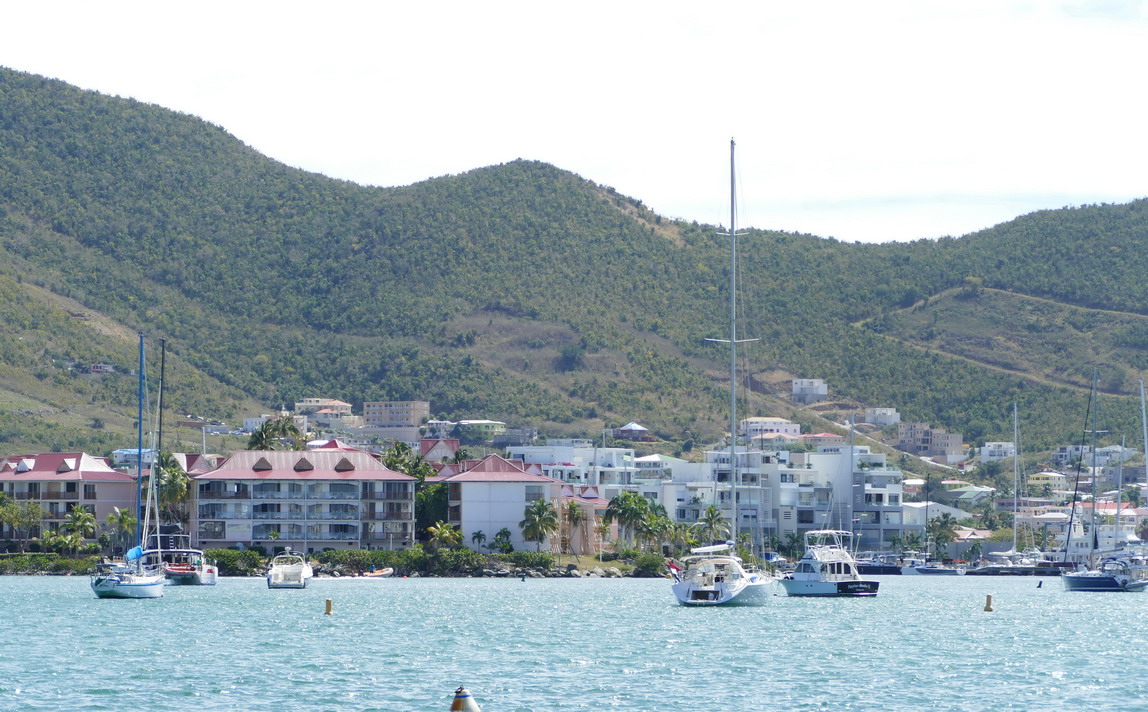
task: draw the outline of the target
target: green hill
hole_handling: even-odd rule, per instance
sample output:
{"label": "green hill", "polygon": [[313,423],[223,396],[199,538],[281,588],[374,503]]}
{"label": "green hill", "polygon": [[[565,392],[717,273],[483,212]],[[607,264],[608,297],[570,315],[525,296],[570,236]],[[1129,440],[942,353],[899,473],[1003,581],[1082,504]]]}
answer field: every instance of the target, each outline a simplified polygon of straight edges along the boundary
{"label": "green hill", "polygon": [[[135,331],[168,339],[173,357],[171,409],[227,419],[315,394],[351,401],[426,398],[438,416],[495,418],[575,435],[636,419],[666,438],[718,438],[725,420],[724,349],[703,340],[725,333],[726,244],[713,226],[664,220],[631,198],[550,165],[520,160],[400,188],[366,188],[284,166],[253,151],[217,126],[154,106],[78,90],[61,82],[0,69],[0,249],[3,259],[0,305],[8,319],[0,360],[0,408],[12,447],[28,447],[59,424],[103,447],[124,423],[103,419],[104,431],[64,422],[60,413],[13,414],[94,406],[130,414],[134,393],[122,383],[77,376],[67,362],[109,360],[129,364]],[[1027,441],[1048,447],[1076,434],[1086,405],[1080,378],[1096,357],[1112,393],[1111,430],[1137,433],[1138,405],[1131,395],[1144,350],[1138,326],[1124,329],[1120,349],[1057,349],[1057,333],[1047,331],[1040,359],[1003,360],[992,344],[975,353],[953,345],[969,342],[922,337],[922,328],[957,335],[950,317],[973,328],[968,315],[941,309],[958,292],[979,287],[1042,298],[1062,317],[1084,308],[1143,314],[1145,204],[1044,211],[964,238],[885,245],[856,245],[805,235],[755,230],[741,240],[742,334],[762,340],[744,350],[758,390],[746,413],[792,412],[775,394],[789,377],[825,377],[841,407],[896,406],[907,420],[924,420],[966,433],[969,439],[1007,439],[1012,400],[1020,401]],[[1049,326],[1035,313],[1024,329]],[[1004,306],[978,295],[988,313]]]}

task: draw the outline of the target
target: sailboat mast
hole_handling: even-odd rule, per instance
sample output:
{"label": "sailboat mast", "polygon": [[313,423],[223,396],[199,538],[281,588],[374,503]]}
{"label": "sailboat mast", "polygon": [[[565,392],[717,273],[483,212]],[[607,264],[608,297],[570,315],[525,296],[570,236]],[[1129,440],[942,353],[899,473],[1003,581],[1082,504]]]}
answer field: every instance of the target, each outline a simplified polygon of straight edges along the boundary
{"label": "sailboat mast", "polygon": [[143,547],[143,528],[142,477],[143,442],[144,416],[144,335],[140,332],[138,346],[138,407],[137,430],[137,503],[136,541],[137,545]]}
{"label": "sailboat mast", "polygon": [[1020,455],[1018,426],[1017,404],[1014,400],[1014,465],[1013,528],[1013,535],[1012,550],[1015,554],[1017,550],[1017,533],[1018,527],[1017,523],[1019,491],[1019,467]]}
{"label": "sailboat mast", "polygon": [[730,310],[729,317],[730,361],[729,365],[730,385],[730,455],[733,519],[731,528],[734,541],[737,541],[739,517],[737,489],[738,483],[738,472],[736,460],[736,389],[737,381],[736,362],[737,354],[736,307],[736,253],[737,249],[736,232],[736,211],[735,164],[734,160],[735,142],[731,137],[730,144],[730,277],[729,284]]}

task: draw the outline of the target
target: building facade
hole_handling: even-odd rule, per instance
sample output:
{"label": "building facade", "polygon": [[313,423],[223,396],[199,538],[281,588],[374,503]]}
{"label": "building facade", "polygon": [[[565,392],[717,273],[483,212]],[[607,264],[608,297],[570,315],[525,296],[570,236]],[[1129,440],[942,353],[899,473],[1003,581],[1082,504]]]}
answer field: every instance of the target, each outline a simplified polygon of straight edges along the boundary
{"label": "building facade", "polygon": [[398,549],[410,546],[414,540],[414,510],[415,478],[390,470],[365,451],[323,449],[308,451],[243,451],[235,453],[213,469],[193,474],[193,535],[200,548],[243,545],[286,546],[311,554],[328,548]]}

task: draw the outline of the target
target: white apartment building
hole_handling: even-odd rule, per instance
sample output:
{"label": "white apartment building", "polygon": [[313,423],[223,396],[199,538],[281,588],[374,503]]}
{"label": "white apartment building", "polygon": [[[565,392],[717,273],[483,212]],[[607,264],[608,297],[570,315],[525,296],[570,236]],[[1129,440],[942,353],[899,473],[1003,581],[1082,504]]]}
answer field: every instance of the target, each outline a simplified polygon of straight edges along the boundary
{"label": "white apartment building", "polygon": [[986,442],[980,450],[979,457],[981,462],[989,462],[1013,458],[1016,454],[1016,447],[1014,442]]}
{"label": "white apartment building", "polygon": [[750,417],[739,421],[739,436],[750,439],[761,436],[775,434],[780,434],[795,437],[800,435],[800,425],[786,419],[777,417]]}
{"label": "white apartment building", "polygon": [[[576,439],[550,439],[546,445],[526,446],[514,446],[507,448],[510,459],[520,461],[527,465],[539,465],[546,476],[567,484],[595,486],[599,489],[600,496],[609,499],[625,489],[635,492],[643,472],[650,472],[654,468],[638,468],[634,450],[629,448],[597,447],[590,440]],[[661,479],[663,475],[657,474],[651,479]]]}
{"label": "white apartment building", "polygon": [[430,403],[426,401],[380,401],[376,402],[363,402],[363,413],[364,425],[369,426],[396,427],[418,427],[429,419],[430,413]]}
{"label": "white apartment building", "polygon": [[866,408],[864,412],[864,418],[863,422],[877,425],[886,426],[898,424],[901,418],[899,412],[893,408]]}
{"label": "white apartment building", "polygon": [[792,384],[792,396],[795,401],[806,404],[812,403],[826,398],[828,394],[827,385],[823,379],[793,379]]}

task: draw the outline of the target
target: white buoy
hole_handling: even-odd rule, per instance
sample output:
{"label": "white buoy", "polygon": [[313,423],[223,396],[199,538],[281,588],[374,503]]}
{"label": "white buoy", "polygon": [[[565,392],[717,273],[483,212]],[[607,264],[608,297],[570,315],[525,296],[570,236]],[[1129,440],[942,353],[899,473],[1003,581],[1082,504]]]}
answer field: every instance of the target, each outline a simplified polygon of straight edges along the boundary
{"label": "white buoy", "polygon": [[460,686],[455,692],[454,699],[450,708],[451,712],[481,712],[481,709],[470,693],[464,686]]}

